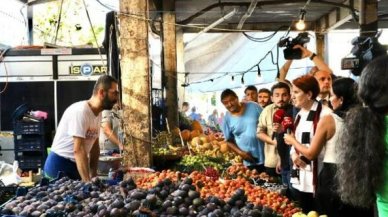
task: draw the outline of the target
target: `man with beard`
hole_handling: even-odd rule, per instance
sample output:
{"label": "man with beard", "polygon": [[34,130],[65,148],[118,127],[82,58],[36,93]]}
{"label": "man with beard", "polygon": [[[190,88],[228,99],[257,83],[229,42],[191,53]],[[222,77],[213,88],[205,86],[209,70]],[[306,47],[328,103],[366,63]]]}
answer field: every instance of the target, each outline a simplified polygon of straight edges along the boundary
{"label": "man with beard", "polygon": [[259,139],[265,143],[264,150],[265,161],[264,165],[267,173],[272,176],[277,176],[277,173],[281,173],[283,185],[288,187],[289,179],[289,174],[290,168],[289,161],[290,157],[289,153],[290,149],[284,142],[283,135],[280,131],[281,127],[279,123],[274,123],[273,120],[274,113],[279,109],[283,109],[287,115],[287,116],[292,117],[292,107],[290,104],[290,87],[285,82],[280,82],[272,86],[272,94],[271,99],[273,104],[266,106],[260,116],[257,133]]}
{"label": "man with beard", "polygon": [[58,172],[62,172],[71,179],[81,180],[87,182],[97,175],[97,168],[100,151],[98,140],[101,120],[101,112],[104,110],[110,110],[117,101],[119,97],[118,85],[117,80],[112,77],[107,75],[102,75],[97,81],[93,89],[93,93],[90,99],[74,103],[67,108],[64,113],[59,124],[52,144],[51,151],[46,160],[44,167],[44,172],[46,177],[53,178],[57,177]]}
{"label": "man with beard", "polygon": [[257,101],[261,108],[263,108],[263,109],[268,105],[272,103],[270,98],[271,94],[271,91],[269,89],[265,88],[261,88],[258,92],[257,99]]}

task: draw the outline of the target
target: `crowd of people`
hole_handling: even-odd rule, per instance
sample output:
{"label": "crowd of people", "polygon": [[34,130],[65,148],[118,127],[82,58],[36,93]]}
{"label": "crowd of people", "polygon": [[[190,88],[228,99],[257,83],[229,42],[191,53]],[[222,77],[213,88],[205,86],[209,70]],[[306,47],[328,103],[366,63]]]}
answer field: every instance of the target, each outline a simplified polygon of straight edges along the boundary
{"label": "crowd of people", "polygon": [[179,126],[180,130],[184,130],[186,129],[191,130],[192,123],[193,121],[197,121],[199,123],[204,127],[210,128],[213,131],[218,132],[222,123],[224,117],[224,113],[222,111],[219,116],[217,109],[214,109],[210,115],[205,119],[202,114],[196,112],[196,108],[194,105],[191,109],[191,113],[189,115],[185,114],[188,112],[190,104],[187,102],[183,102],[182,105],[181,109],[179,112]]}
{"label": "crowd of people", "polygon": [[[388,56],[379,57],[365,67],[358,82],[350,78],[336,78],[323,60],[307,49],[300,47],[304,58],[310,58],[316,66],[309,73],[289,82],[284,78],[292,62],[288,60],[281,70],[279,80],[270,90],[264,89],[257,90],[256,86],[248,86],[245,91],[245,97],[241,101],[233,90],[227,89],[222,92],[221,101],[227,111],[221,121],[216,109],[208,118],[208,123],[221,126],[224,137],[231,149],[243,158],[245,165],[260,172],[265,172],[272,176],[278,176],[287,190],[287,194],[298,203],[305,213],[315,209],[331,217],[342,216],[373,216],[375,204],[380,217],[388,215],[388,161],[387,157],[388,139],[387,127],[388,123]],[[104,145],[107,140],[113,143],[117,149],[124,149],[118,134],[117,125],[112,123],[117,115],[117,105],[119,94],[117,80],[105,74],[97,80],[90,99],[75,103],[66,109],[60,122],[49,154],[44,167],[45,175],[54,178],[60,170],[71,178],[86,181],[97,175],[97,164],[100,153],[99,132],[102,131],[105,135],[102,140]],[[186,116],[190,104],[183,102],[179,117],[181,128],[189,127],[191,121],[199,121],[203,119],[193,107],[191,115]]]}
{"label": "crowd of people", "polygon": [[[229,146],[244,159],[244,164],[261,172],[264,171],[272,176],[278,176],[287,190],[288,196],[297,202],[304,212],[316,210],[331,217],[356,216],[374,216],[374,208],[376,203],[378,216],[388,216],[388,184],[387,180],[388,162],[387,158],[388,138],[387,128],[388,122],[388,73],[387,56],[377,58],[364,69],[358,83],[351,78],[335,77],[327,65],[317,55],[300,46],[303,58],[310,58],[315,65],[310,72],[290,82],[284,79],[292,61],[287,61],[281,70],[279,80],[267,93],[270,104],[260,103],[259,91],[253,86],[248,86],[245,91],[244,100],[239,100],[236,93],[228,88],[221,93],[221,101],[227,110],[222,126],[222,130]],[[274,117],[283,114],[280,122]]]}

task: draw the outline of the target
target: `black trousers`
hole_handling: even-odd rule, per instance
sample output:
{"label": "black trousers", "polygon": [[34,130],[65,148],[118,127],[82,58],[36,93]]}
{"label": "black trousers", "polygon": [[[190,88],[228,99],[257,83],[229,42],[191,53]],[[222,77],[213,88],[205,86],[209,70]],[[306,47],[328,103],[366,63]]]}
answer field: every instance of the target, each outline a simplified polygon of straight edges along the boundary
{"label": "black trousers", "polygon": [[299,207],[302,208],[303,213],[307,213],[313,210],[317,210],[316,207],[316,202],[312,192],[310,193],[302,192],[292,187],[292,184],[290,187],[290,192],[292,200],[294,200]]}
{"label": "black trousers", "polygon": [[247,166],[249,170],[253,170],[254,169],[259,173],[264,172],[265,170],[264,165],[262,164],[257,165],[259,164],[255,165]]}

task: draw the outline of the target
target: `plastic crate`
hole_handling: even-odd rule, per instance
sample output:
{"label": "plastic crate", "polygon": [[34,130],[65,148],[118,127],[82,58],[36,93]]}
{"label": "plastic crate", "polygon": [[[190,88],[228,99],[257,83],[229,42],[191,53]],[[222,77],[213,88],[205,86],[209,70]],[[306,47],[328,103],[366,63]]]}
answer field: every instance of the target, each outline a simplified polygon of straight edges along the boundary
{"label": "plastic crate", "polygon": [[17,159],[19,164],[19,168],[23,170],[31,169],[35,169],[42,168],[44,164],[45,160],[45,157],[43,156],[22,156],[24,155],[19,156],[16,154],[15,153],[15,158]]}
{"label": "plastic crate", "polygon": [[45,144],[45,140],[43,136],[32,137],[28,137],[20,135],[14,135],[15,151],[44,151]]}
{"label": "plastic crate", "polygon": [[44,123],[43,121],[37,122],[29,122],[18,121],[14,122],[14,134],[17,135],[33,134],[44,135],[45,131],[44,127]]}
{"label": "plastic crate", "polygon": [[0,186],[0,205],[1,205],[5,203],[9,200],[13,198],[16,194],[17,186]]}

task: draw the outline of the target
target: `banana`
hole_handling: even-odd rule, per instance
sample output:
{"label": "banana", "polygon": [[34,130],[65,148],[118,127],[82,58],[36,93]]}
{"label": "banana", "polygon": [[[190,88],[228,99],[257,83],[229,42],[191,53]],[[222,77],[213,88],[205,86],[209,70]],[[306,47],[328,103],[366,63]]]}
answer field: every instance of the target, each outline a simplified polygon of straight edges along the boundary
{"label": "banana", "polygon": [[173,151],[177,151],[181,148],[173,146],[172,145],[168,145],[168,148]]}

